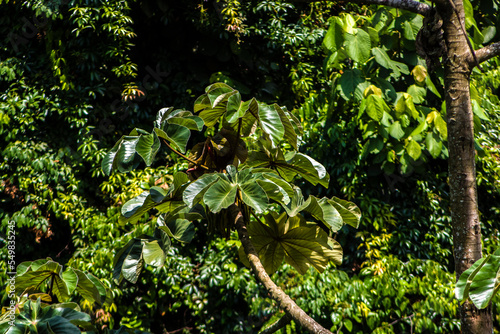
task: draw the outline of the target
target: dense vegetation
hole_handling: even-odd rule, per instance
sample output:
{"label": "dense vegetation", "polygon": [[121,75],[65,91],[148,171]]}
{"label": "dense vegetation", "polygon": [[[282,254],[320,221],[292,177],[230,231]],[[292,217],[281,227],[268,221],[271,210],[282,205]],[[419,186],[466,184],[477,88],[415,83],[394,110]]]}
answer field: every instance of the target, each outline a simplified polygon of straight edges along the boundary
{"label": "dense vegetation", "polygon": [[[122,325],[156,333],[175,331],[210,333],[254,332],[281,316],[277,307],[239,259],[236,237],[208,236],[208,225],[197,223],[194,241],[170,249],[162,269],[146,266],[135,284],[113,282],[113,257],[133,237],[153,233],[156,215],[141,217],[132,227],[119,224],[121,205],[152,187],[172,182],[174,173],[189,167],[169,150],[161,150],[151,167],[106,176],[101,168],[102,159],[120,137],[137,127],[149,130],[159,109],[171,106],[192,110],[193,103],[209,84],[221,81],[239,90],[244,100],[254,96],[263,103],[285,105],[302,122],[301,150],[324,165],[331,177],[328,189],[301,183],[302,193],[341,198],[357,203],[363,215],[358,230],[346,225],[335,235],[344,250],[343,264],[329,267],[321,274],[311,269],[303,276],[286,263],[273,278],[312,316],[325,327],[344,333],[450,333],[459,331],[454,281],[447,173],[447,134],[442,97],[443,75],[418,56],[415,43],[423,18],[400,10],[333,2],[301,3],[278,1],[84,1],[1,1],[0,85],[1,189],[1,242],[5,242],[8,221],[16,222],[16,263],[49,257],[65,266],[96,275],[109,289],[113,301],[99,305],[76,293],[72,297],[100,328],[117,328]],[[477,150],[478,193],[486,254],[500,247],[500,116],[498,60],[492,59],[472,74],[472,84]],[[472,1],[467,13],[467,28],[475,47],[498,39],[498,1]],[[5,246],[0,254],[2,275],[6,272],[7,252]],[[500,331],[499,305],[494,305],[495,328]],[[301,332],[293,322],[287,326],[286,332]],[[2,291],[2,304],[8,305],[7,292]]]}

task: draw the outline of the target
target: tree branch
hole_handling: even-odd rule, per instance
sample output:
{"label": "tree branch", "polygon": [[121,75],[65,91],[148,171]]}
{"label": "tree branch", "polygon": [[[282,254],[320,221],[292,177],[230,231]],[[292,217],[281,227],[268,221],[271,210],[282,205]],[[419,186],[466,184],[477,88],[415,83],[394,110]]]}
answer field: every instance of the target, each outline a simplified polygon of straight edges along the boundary
{"label": "tree branch", "polygon": [[275,301],[277,301],[281,309],[290,314],[293,319],[305,329],[312,333],[328,334],[332,334],[330,331],[322,327],[322,326],[309,316],[280,288],[274,283],[266,272],[253,245],[250,240],[243,214],[240,208],[236,205],[232,205],[230,208],[231,216],[234,220],[237,232],[242,243],[243,247],[254,273],[264,285],[268,292]]}
{"label": "tree branch", "polygon": [[[425,16],[431,9],[430,5],[413,0],[345,0],[340,2],[352,3],[356,3],[369,5],[371,4],[388,6],[400,9],[405,10]],[[303,2],[307,3],[320,1],[318,0],[292,0],[295,2]]]}
{"label": "tree branch", "polygon": [[486,61],[496,56],[500,56],[500,42],[496,42],[480,49],[475,52],[478,62],[481,63]]}

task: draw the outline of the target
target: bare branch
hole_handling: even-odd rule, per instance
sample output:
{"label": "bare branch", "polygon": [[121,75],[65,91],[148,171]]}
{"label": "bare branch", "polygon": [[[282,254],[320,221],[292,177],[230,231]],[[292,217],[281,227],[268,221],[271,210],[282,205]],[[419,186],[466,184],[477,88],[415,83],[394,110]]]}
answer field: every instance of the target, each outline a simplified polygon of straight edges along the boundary
{"label": "bare branch", "polygon": [[[419,14],[425,16],[429,12],[431,8],[429,5],[413,0],[347,0],[339,2],[356,3],[370,5],[368,4],[382,5],[396,8],[405,10]],[[318,2],[318,0],[292,0],[295,2],[304,2],[308,3],[313,2]]]}
{"label": "bare branch", "polygon": [[234,220],[237,231],[243,247],[254,273],[264,285],[268,292],[275,301],[277,301],[281,309],[288,313],[295,321],[308,331],[312,333],[327,334],[332,334],[331,332],[323,327],[308,315],[280,288],[275,284],[266,272],[254,247],[250,240],[243,214],[240,208],[236,205],[230,206],[231,216]]}
{"label": "bare branch", "polygon": [[500,42],[496,42],[480,49],[475,52],[478,62],[481,63],[486,61],[496,56],[500,56]]}

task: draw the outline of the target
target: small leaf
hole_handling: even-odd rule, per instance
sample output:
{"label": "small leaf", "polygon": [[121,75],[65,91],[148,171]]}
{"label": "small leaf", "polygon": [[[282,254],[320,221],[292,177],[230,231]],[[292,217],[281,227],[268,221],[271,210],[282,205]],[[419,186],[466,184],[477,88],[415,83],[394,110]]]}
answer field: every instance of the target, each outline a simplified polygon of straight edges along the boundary
{"label": "small leaf", "polygon": [[397,140],[398,140],[402,139],[405,135],[405,133],[401,126],[400,122],[399,121],[395,121],[389,128],[389,134],[394,138]]}
{"label": "small leaf", "polygon": [[411,158],[417,161],[421,154],[421,148],[419,144],[414,140],[410,140],[407,146],[406,147],[406,151]]}
{"label": "small leaf", "polygon": [[420,65],[416,65],[412,71],[411,74],[412,74],[415,81],[418,85],[423,86],[425,83],[426,79],[428,75],[427,70],[424,66]]}
{"label": "small leaf", "polygon": [[439,137],[433,132],[428,132],[426,136],[426,146],[433,158],[437,158],[441,153],[442,149],[442,143]]}

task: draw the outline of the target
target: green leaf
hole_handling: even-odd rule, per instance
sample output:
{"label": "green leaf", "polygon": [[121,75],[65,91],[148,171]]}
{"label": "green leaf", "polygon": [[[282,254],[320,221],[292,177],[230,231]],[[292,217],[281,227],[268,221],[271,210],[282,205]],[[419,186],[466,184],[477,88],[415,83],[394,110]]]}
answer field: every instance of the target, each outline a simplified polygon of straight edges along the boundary
{"label": "green leaf", "polygon": [[354,228],[358,228],[360,222],[361,216],[361,212],[359,208],[353,203],[345,200],[340,199],[336,197],[332,197],[332,198],[328,200],[328,203],[335,207],[338,212],[341,216],[344,223],[353,226]]}
{"label": "green leaf", "polygon": [[434,124],[436,128],[440,134],[442,139],[446,141],[447,139],[447,126],[446,122],[441,116],[439,113],[436,113],[436,115],[434,119]]}
{"label": "green leaf", "polygon": [[116,281],[120,282],[124,278],[128,281],[135,284],[137,281],[141,270],[144,264],[144,261],[142,257],[142,249],[143,247],[141,239],[135,238],[127,243],[115,256],[114,264],[113,277]]}
{"label": "green leaf", "polygon": [[291,197],[291,201],[288,205],[284,206],[284,208],[289,216],[290,217],[294,217],[298,214],[303,210],[309,206],[311,201],[311,197],[309,197],[307,201],[305,201],[300,188],[296,187],[294,189],[294,193]]}
{"label": "green leaf", "polygon": [[470,286],[474,277],[481,268],[484,261],[488,259],[489,255],[476,261],[474,264],[461,274],[456,284],[455,293],[456,298],[461,302],[465,302],[469,298],[469,294]]}
{"label": "green leaf", "polygon": [[174,124],[170,124],[165,131],[156,128],[154,129],[158,136],[165,139],[170,142],[171,145],[178,150],[183,153],[187,152],[186,151],[187,144],[189,140],[191,133],[189,129],[183,126],[179,126]]}
{"label": "green leaf", "polygon": [[195,112],[199,112],[199,115],[203,120],[206,126],[213,127],[219,120],[223,116],[227,113],[227,119],[233,119],[235,113],[238,113],[241,103],[241,97],[238,91],[223,83],[216,83],[206,88],[206,93],[198,98],[195,103],[194,110]]}
{"label": "green leaf", "polygon": [[421,154],[421,148],[419,144],[414,140],[410,140],[406,147],[406,151],[411,158],[417,161]]}
{"label": "green leaf", "polygon": [[[246,137],[254,132],[254,125],[257,121],[259,116],[259,104],[255,98],[252,98],[251,100],[241,103],[240,107],[237,113],[235,113],[231,119],[232,126],[236,133],[240,129],[241,136]],[[241,121],[241,127],[239,126]]]}
{"label": "green leaf", "polygon": [[310,204],[303,210],[308,212],[316,219],[323,223],[334,232],[338,231],[343,226],[343,222],[342,217],[339,212],[333,204],[329,202],[329,199],[325,197],[321,199],[319,199],[311,195],[308,200]]}
{"label": "green leaf", "polygon": [[437,158],[441,153],[442,149],[442,142],[438,136],[433,132],[428,132],[426,136],[426,146],[429,152],[432,156],[433,158]]}
{"label": "green leaf", "polygon": [[281,109],[277,104],[271,105],[260,103],[259,106],[259,116],[260,124],[264,132],[269,135],[274,144],[277,145],[283,138],[285,133],[285,129],[281,120],[279,112]]}
{"label": "green leaf", "polygon": [[294,191],[291,185],[287,182],[275,175],[271,173],[263,173],[261,179],[257,179],[257,182],[264,191],[269,199],[274,200],[279,203],[285,205],[290,202],[290,198],[294,195]]}
{"label": "green leaf", "polygon": [[193,238],[195,233],[194,224],[190,220],[202,219],[202,217],[200,214],[192,212],[187,212],[183,211],[174,214],[170,214],[170,213],[162,215],[158,218],[158,222],[163,231],[164,231],[171,237],[181,242],[186,243],[191,242]]}
{"label": "green leaf", "polygon": [[417,136],[418,135],[427,129],[428,126],[426,121],[424,120],[411,132],[409,137]]}
{"label": "green leaf", "polygon": [[157,267],[162,267],[165,261],[165,254],[162,248],[159,244],[157,240],[153,240],[145,243],[142,250],[142,256],[146,264],[151,265]]}
{"label": "green leaf", "polygon": [[340,24],[340,18],[334,16],[330,21],[330,25],[328,30],[324,38],[323,43],[323,47],[327,50],[333,53],[342,47],[343,41],[343,32],[342,28]]}
{"label": "green leaf", "polygon": [[68,268],[62,273],[62,277],[68,289],[68,294],[70,295],[73,293],[77,286],[78,282],[78,276],[74,269],[72,268]]}
{"label": "green leaf", "polygon": [[191,207],[198,203],[203,197],[205,193],[214,182],[216,182],[219,177],[217,174],[205,174],[187,186],[183,193],[183,199],[185,204]]}
{"label": "green leaf", "polygon": [[431,76],[427,76],[425,80],[426,80],[425,83],[428,89],[434,94],[438,97],[441,98],[441,95],[435,86],[430,77]]}
{"label": "green leaf", "polygon": [[160,147],[160,142],[158,137],[154,131],[152,134],[146,135],[141,136],[136,146],[136,151],[142,158],[145,162],[148,167],[152,164],[154,158],[158,152]]}
{"label": "green leaf", "polygon": [[483,41],[484,45],[486,43],[489,43],[496,35],[497,30],[495,26],[489,26],[485,28],[484,28],[481,32],[484,38]]}
{"label": "green leaf", "polygon": [[278,106],[277,106],[276,110],[278,111],[280,118],[282,125],[283,123],[284,131],[284,139],[286,139],[289,144],[296,150],[298,150],[297,138],[297,134],[293,124],[292,121],[297,123],[300,124],[300,122],[294,120],[293,115],[290,113],[286,111],[286,108],[282,108]]}
{"label": "green leaf", "polygon": [[484,261],[480,264],[480,268],[474,276],[470,285],[469,294],[470,298],[476,307],[480,309],[486,308],[495,294],[496,294],[500,287],[500,247]]}
{"label": "green leaf", "polygon": [[352,332],[353,326],[352,321],[349,319],[344,319],[343,322],[344,327],[350,332]]}
{"label": "green leaf", "polygon": [[405,133],[401,126],[400,122],[399,121],[395,121],[389,128],[389,134],[394,138],[397,140],[398,140],[402,139],[405,135]]}
{"label": "green leaf", "polygon": [[289,219],[285,212],[279,216],[273,212],[265,216],[267,226],[259,221],[252,222],[248,228],[248,231],[255,248],[261,259],[265,269],[270,274],[274,273],[282,263],[283,258],[297,270],[300,274],[304,274],[311,265],[320,272],[324,271],[327,265],[330,261],[334,261],[338,263],[339,255],[339,250],[331,248],[328,244],[328,238],[326,234],[319,226],[312,224],[307,224],[304,220],[297,217]]}
{"label": "green leaf", "polygon": [[308,156],[304,154],[297,152],[287,161],[289,163],[277,166],[278,170],[283,170],[290,169],[297,173],[309,182],[315,185],[319,183],[326,188],[328,188],[330,178],[324,166],[315,160]]}
{"label": "green leaf", "polygon": [[409,74],[409,71],[407,65],[393,60],[387,55],[386,51],[380,48],[376,47],[371,49],[371,52],[376,62],[383,67],[387,69],[393,70],[395,78],[400,77],[401,73],[405,74]]}
{"label": "green leaf", "polygon": [[[62,267],[59,263],[49,260],[35,270],[26,272],[22,275],[16,277],[16,293],[19,293],[30,287],[37,287],[38,290],[43,285],[48,285],[52,286],[51,293],[56,296],[59,302],[66,302],[69,298],[69,290],[63,278]],[[68,283],[73,284],[72,279]]]}
{"label": "green leaf", "polygon": [[482,120],[486,121],[490,121],[490,119],[486,114],[484,111],[484,110],[476,100],[472,100],[472,105],[473,113],[477,116]]}
{"label": "green leaf", "polygon": [[400,119],[405,115],[409,115],[415,119],[419,119],[419,114],[414,105],[413,98],[411,95],[407,93],[403,93],[399,99],[397,100],[395,108],[396,113],[396,117]]}
{"label": "green leaf", "polygon": [[342,75],[339,80],[340,90],[342,97],[346,100],[350,100],[354,92],[360,83],[364,81],[361,71],[357,69],[353,69],[351,70],[346,70]]}
{"label": "green leaf", "polygon": [[365,110],[369,117],[378,122],[380,122],[381,121],[384,114],[384,112],[389,112],[390,110],[389,108],[383,99],[377,95],[371,94],[366,99],[366,105]]}
{"label": "green leaf", "polygon": [[361,29],[353,29],[353,33],[345,33],[344,36],[347,54],[355,61],[359,63],[365,63],[368,59],[370,57],[371,41],[370,37],[368,33]]}
{"label": "green leaf", "polygon": [[423,103],[425,100],[427,92],[427,88],[421,87],[417,85],[410,85],[412,86],[408,87],[407,93],[411,95],[414,103],[419,104]]}
{"label": "green leaf", "polygon": [[[83,271],[77,270],[76,273],[78,277],[78,283],[76,289],[79,294],[84,298],[91,303],[97,302],[97,303],[101,304],[102,300],[101,299],[101,294],[94,281],[90,279],[88,273],[84,273]],[[105,291],[104,294],[105,297]]]}
{"label": "green leaf", "polygon": [[121,215],[119,219],[119,223],[123,225],[127,223],[135,224],[144,214],[157,205],[152,199],[149,191],[145,191],[138,196],[130,200],[123,205],[121,209]]}
{"label": "green leaf", "polygon": [[216,213],[223,209],[227,208],[236,201],[235,199],[238,188],[236,184],[233,184],[222,178],[220,178],[210,186],[203,196],[203,201],[209,208],[213,213]]}

